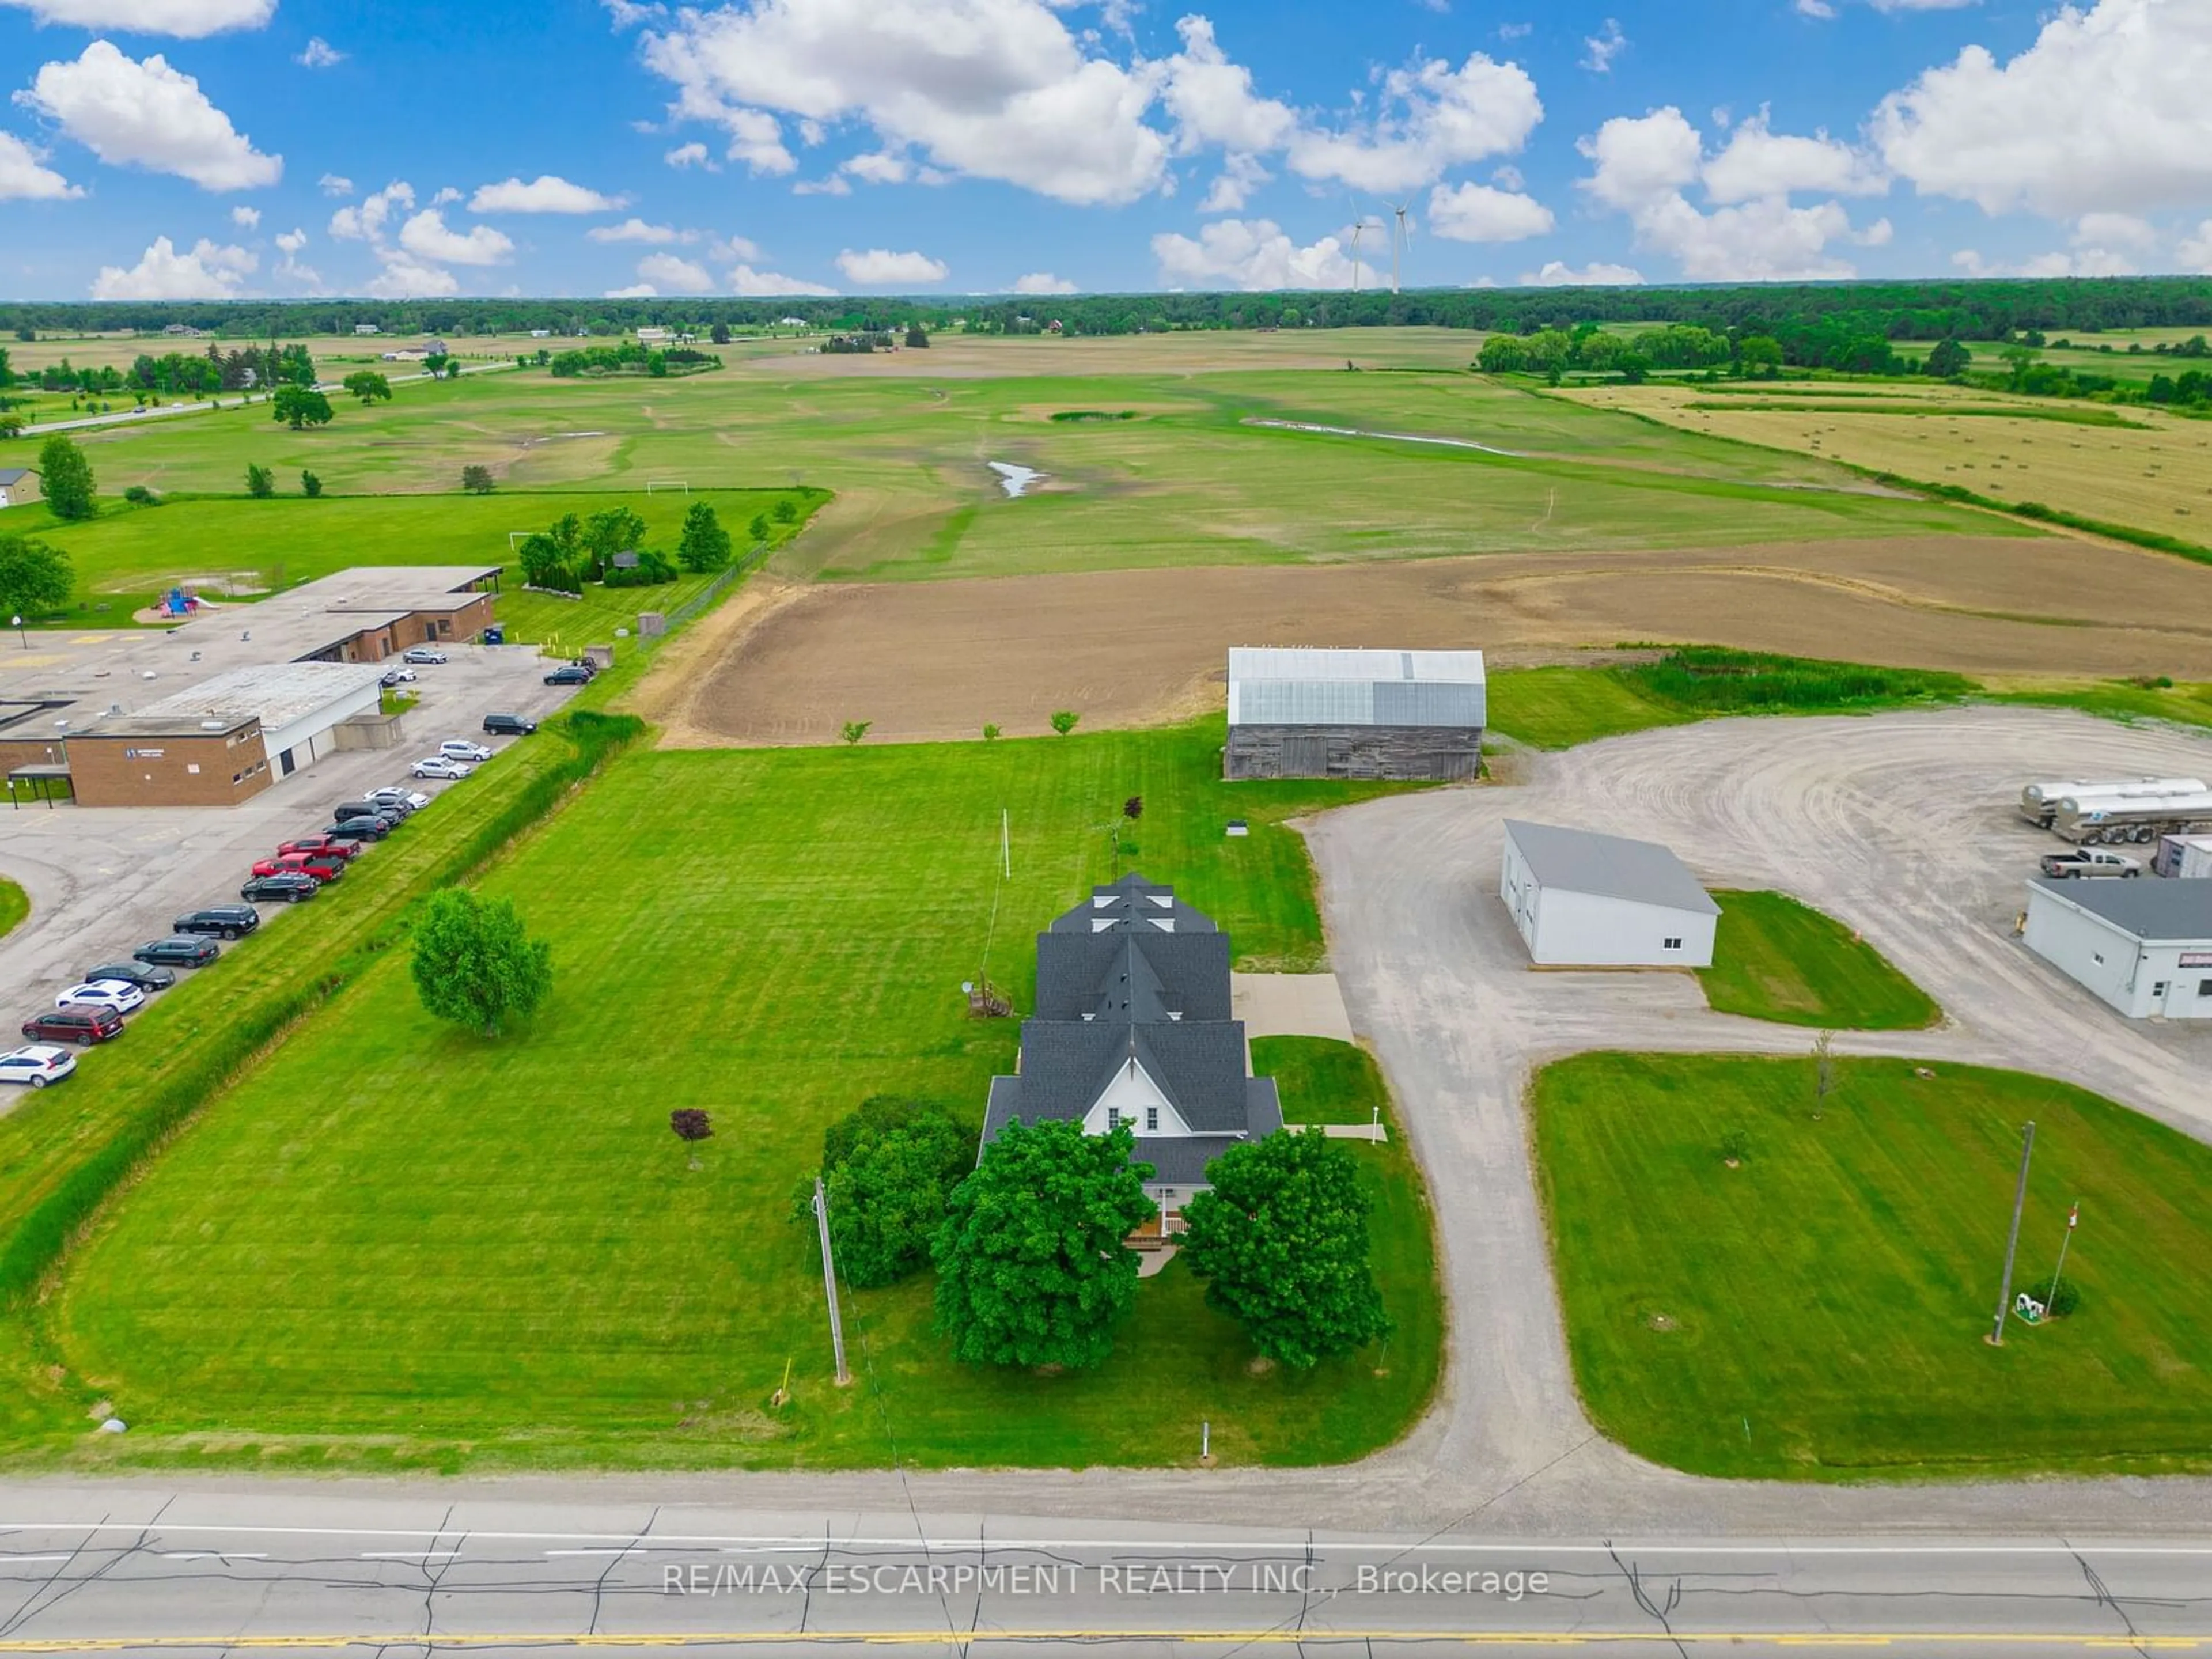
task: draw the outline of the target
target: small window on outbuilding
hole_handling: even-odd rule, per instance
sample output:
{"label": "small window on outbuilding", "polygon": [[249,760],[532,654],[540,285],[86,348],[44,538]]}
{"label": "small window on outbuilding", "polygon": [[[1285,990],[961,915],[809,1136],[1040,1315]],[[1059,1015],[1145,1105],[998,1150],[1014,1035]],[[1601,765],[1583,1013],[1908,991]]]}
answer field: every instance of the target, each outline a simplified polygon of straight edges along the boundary
{"label": "small window on outbuilding", "polygon": [[1668,937],[1662,939],[1662,949],[1668,951],[1679,951],[1683,948],[1683,939],[1680,937]]}

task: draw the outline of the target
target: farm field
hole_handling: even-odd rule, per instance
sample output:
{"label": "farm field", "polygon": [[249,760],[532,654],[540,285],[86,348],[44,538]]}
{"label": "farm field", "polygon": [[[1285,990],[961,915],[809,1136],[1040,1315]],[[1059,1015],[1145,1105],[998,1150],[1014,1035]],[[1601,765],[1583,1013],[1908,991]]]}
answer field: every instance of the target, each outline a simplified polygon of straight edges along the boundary
{"label": "farm field", "polygon": [[[133,1431],[95,1453],[137,1462],[313,1467],[872,1465],[964,1463],[1192,1462],[1202,1416],[1227,1462],[1335,1462],[1390,1441],[1419,1413],[1434,1383],[1441,1328],[1424,1201],[1399,1148],[1363,1149],[1377,1196],[1377,1260],[1399,1334],[1389,1347],[1298,1376],[1248,1373],[1249,1347],[1176,1265],[1147,1282],[1112,1362],[1098,1374],[1048,1377],[955,1367],[930,1331],[927,1279],[846,1299],[857,1389],[833,1389],[810,1235],[785,1218],[827,1123],[878,1091],[929,1094],[979,1123],[987,1079],[1014,1061],[1017,1024],[970,1022],[958,986],[981,965],[1028,1002],[1036,928],[1112,873],[1102,819],[1133,792],[1147,806],[1124,863],[1169,879],[1229,928],[1244,966],[1313,968],[1322,948],[1310,869],[1286,816],[1376,793],[1378,785],[1221,785],[1218,725],[974,746],[628,755],[483,882],[553,943],[556,991],[532,1028],[493,1044],[429,1020],[396,950],[204,1115],[112,1210],[70,1269],[45,1328],[82,1387],[111,1395]],[[715,1118],[696,1172],[667,1127],[672,1107],[698,1104]],[[625,1028],[632,1011],[696,1010],[681,1031]],[[1011,814],[1013,878],[994,900],[1001,809]],[[797,1406],[778,1415],[763,1406],[790,1361]],[[1221,836],[1230,815],[1253,821],[1248,839]]]}
{"label": "farm field", "polygon": [[[2133,406],[2121,410],[1951,388],[1905,389],[1863,411],[1812,387],[1777,386],[1774,404],[1818,404],[1817,410],[1770,407],[1764,397],[1706,397],[1707,387],[1654,385],[1577,391],[1572,400],[1601,408],[1633,411],[1683,429],[1811,454],[1927,483],[1959,485],[2006,503],[2030,501],[2098,520],[2212,546],[2212,423]],[[1952,405],[1978,410],[2009,402],[2018,405],[2017,417],[2003,418],[1948,412]],[[2118,416],[2131,425],[2081,424],[2082,418]],[[1897,413],[1908,402],[1926,412]]]}
{"label": "farm field", "polygon": [[1713,966],[1698,972],[1710,1005],[1718,1012],[1804,1026],[1863,1030],[1917,1030],[1936,1024],[1942,1013],[1931,1000],[1874,949],[1831,917],[1778,891],[1715,890],[1713,896],[1721,908]]}
{"label": "farm field", "polygon": [[[1813,1060],[1593,1053],[1547,1066],[1532,1086],[1536,1152],[1577,1383],[1594,1422],[1640,1455],[1703,1475],[1807,1480],[2169,1472],[2212,1466],[2212,1336],[2199,1315],[2212,1286],[2212,1229],[2193,1198],[2212,1177],[2212,1149],[2081,1090],[2015,1073],[1942,1066],[1924,1079],[1905,1060],[1837,1060],[1835,1090],[1816,1105]],[[1988,1347],[2024,1122],[2039,1126],[2015,1284],[2025,1290],[2051,1273],[2070,1203],[2081,1201],[2083,1220],[2065,1269],[2083,1297],[2079,1313],[2038,1329],[2013,1320],[2004,1348]]]}
{"label": "farm field", "polygon": [[[666,738],[678,745],[832,742],[845,720],[872,720],[876,738],[915,740],[975,737],[987,722],[1012,732],[1039,732],[1054,709],[1073,708],[1091,726],[1140,726],[1221,707],[1227,647],[1262,640],[1354,645],[1382,637],[1413,649],[1481,644],[1498,670],[1573,661],[1626,640],[1695,641],[1986,676],[2051,675],[2056,653],[2075,675],[2212,677],[2212,569],[2166,556],[2056,538],[1811,542],[1684,554],[1506,555],[1348,567],[1144,570],[922,583],[787,585],[751,616],[711,668],[695,667]],[[1680,718],[1571,680],[1549,678],[1540,696],[1522,696],[1499,674],[1498,729],[1539,744],[1564,743]]]}
{"label": "farm field", "polygon": [[[392,402],[366,410],[345,402],[329,428],[293,434],[251,408],[103,430],[83,440],[105,490],[236,491],[251,460],[288,483],[311,467],[337,495],[452,490],[464,465],[489,467],[503,491],[588,487],[635,489],[657,478],[711,486],[824,486],[837,498],[778,567],[793,577],[898,579],[1185,565],[1376,561],[1480,553],[2027,532],[1951,506],[1881,495],[1826,462],[1723,443],[1489,382],[1457,368],[1396,373],[1207,366],[1216,356],[1182,351],[1181,370],[1139,367],[1159,360],[1148,337],[1126,342],[957,342],[890,358],[775,355],[682,380],[556,380],[537,370],[399,386]],[[1251,425],[1260,419],[1448,438],[1510,453],[1328,435]],[[988,463],[1026,465],[1048,475],[1031,495],[1008,500]],[[1126,411],[1132,420],[1054,421],[1054,414]]]}

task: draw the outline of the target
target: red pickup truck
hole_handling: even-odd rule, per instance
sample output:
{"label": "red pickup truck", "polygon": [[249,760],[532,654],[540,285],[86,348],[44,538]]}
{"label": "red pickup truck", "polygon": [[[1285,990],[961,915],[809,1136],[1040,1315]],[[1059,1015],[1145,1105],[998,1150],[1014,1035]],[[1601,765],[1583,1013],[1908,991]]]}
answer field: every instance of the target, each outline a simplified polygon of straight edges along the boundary
{"label": "red pickup truck", "polygon": [[324,852],[282,852],[258,862],[252,868],[255,877],[264,877],[287,872],[304,872],[325,884],[337,881],[343,875],[348,862],[343,857]]}

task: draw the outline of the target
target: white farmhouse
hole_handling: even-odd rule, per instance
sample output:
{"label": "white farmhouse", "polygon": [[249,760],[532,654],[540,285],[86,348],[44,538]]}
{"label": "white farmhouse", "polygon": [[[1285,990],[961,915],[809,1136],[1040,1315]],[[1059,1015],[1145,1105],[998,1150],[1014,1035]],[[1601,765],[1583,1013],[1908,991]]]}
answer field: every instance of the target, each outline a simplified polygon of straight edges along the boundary
{"label": "white farmhouse", "polygon": [[1499,892],[1535,963],[1542,967],[1711,967],[1719,908],[1670,849],[1655,843],[1577,830],[1507,820]]}
{"label": "white farmhouse", "polygon": [[2212,1019],[2212,880],[2106,879],[2038,879],[2029,882],[2025,940],[2029,947],[2127,1017]]}

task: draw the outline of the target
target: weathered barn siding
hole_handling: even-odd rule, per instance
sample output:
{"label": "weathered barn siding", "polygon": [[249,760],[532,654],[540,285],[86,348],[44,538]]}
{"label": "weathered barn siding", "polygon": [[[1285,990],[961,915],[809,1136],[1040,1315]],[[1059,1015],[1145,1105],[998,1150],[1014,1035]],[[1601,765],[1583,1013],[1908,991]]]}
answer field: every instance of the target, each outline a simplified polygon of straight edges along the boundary
{"label": "weathered barn siding", "polygon": [[1472,776],[1479,770],[1481,728],[1402,726],[1237,725],[1230,727],[1224,775],[1230,779],[1318,777],[1446,781]]}

